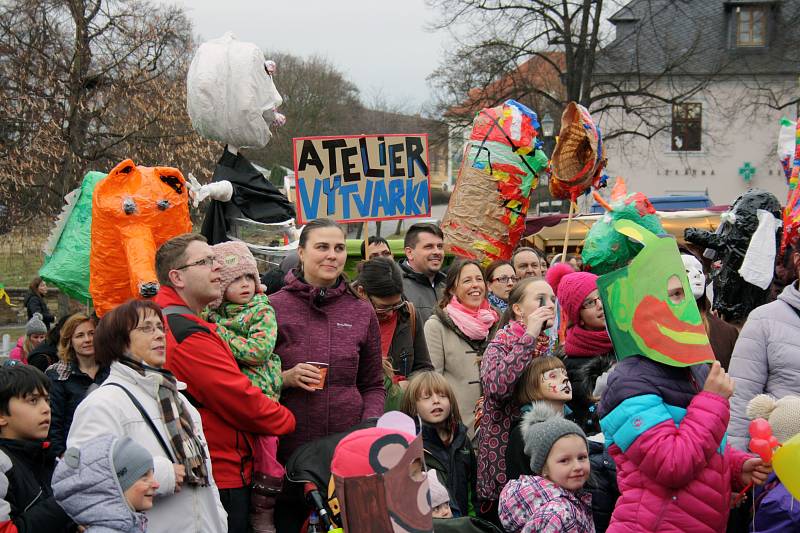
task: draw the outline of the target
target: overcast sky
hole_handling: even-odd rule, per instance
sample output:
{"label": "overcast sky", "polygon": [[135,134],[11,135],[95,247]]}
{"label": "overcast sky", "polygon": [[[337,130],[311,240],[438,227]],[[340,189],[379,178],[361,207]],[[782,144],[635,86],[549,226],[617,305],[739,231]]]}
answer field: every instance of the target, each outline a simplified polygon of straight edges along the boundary
{"label": "overcast sky", "polygon": [[[366,103],[370,103],[375,94],[382,94],[389,104],[405,106],[408,111],[414,112],[431,99],[426,78],[437,66],[448,38],[447,33],[427,31],[424,26],[435,18],[435,12],[425,6],[424,0],[385,1],[379,0],[157,0],[163,3],[178,4],[186,9],[194,23],[195,32],[204,41],[218,37],[230,30],[241,40],[254,42],[265,50],[279,50],[302,56],[317,55],[324,56],[358,86]],[[275,83],[280,90],[279,76]]]}

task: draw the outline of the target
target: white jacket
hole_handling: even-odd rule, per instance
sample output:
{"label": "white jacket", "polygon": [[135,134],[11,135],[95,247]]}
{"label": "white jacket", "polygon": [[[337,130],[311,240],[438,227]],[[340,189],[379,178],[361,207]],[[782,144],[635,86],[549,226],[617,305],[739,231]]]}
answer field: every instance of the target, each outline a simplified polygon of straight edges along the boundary
{"label": "white jacket", "polygon": [[800,395],[800,318],[797,313],[800,308],[800,294],[796,282],[784,288],[777,300],[756,308],[750,313],[740,333],[733,351],[729,367],[729,373],[735,384],[734,393],[730,400],[731,415],[728,430],[729,443],[740,450],[747,450],[749,441],[749,420],[746,413],[749,401],[758,394],[766,393],[776,398],[781,398],[787,395]]}
{"label": "white jacket", "polygon": [[[92,439],[104,434],[111,434],[118,437],[128,436],[151,452],[154,459],[154,475],[160,485],[152,510],[147,512],[149,533],[171,532],[192,533],[227,533],[227,515],[221,504],[217,487],[212,478],[211,485],[205,488],[183,484],[179,493],[175,493],[175,481],[173,463],[166,455],[152,431],[128,396],[116,386],[107,386],[108,383],[120,383],[141,403],[166,443],[170,441],[157,401],[158,381],[155,376],[143,376],[127,366],[114,362],[111,366],[109,376],[104,384],[89,394],[78,406],[67,439],[67,448],[78,447]],[[200,416],[197,410],[181,395],[184,405],[188,408],[198,435],[205,448],[205,454],[209,456]],[[207,462],[208,473],[212,475],[210,458]],[[185,388],[184,384],[178,382],[179,388]]]}

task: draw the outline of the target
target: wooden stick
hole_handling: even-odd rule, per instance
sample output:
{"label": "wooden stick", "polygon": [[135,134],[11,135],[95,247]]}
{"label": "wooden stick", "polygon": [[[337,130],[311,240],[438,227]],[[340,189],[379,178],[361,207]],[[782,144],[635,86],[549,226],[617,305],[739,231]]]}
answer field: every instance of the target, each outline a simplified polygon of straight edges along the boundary
{"label": "wooden stick", "polygon": [[363,240],[365,244],[365,252],[368,256],[368,254],[367,250],[368,246],[369,231],[368,228],[369,222],[364,222],[363,225]]}
{"label": "wooden stick", "polygon": [[562,262],[567,262],[566,258],[567,254],[571,223],[575,207],[577,203],[571,200],[570,203],[570,207],[564,241],[562,253]]}

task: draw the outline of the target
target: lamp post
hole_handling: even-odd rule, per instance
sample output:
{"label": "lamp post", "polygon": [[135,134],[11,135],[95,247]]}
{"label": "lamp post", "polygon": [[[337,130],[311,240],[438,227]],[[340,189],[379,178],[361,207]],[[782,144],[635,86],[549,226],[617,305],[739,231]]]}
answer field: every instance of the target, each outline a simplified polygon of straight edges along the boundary
{"label": "lamp post", "polygon": [[[554,145],[554,131],[555,121],[549,113],[545,113],[540,122],[542,130],[543,146],[544,151],[547,156],[551,158]],[[536,191],[537,211],[538,215],[540,212],[540,205],[541,201],[539,187],[537,187]],[[546,182],[540,185],[548,186]]]}
{"label": "lamp post", "polygon": [[550,114],[546,113],[544,117],[543,117],[541,121],[542,132],[544,138],[548,138],[553,136],[554,125],[554,121]]}

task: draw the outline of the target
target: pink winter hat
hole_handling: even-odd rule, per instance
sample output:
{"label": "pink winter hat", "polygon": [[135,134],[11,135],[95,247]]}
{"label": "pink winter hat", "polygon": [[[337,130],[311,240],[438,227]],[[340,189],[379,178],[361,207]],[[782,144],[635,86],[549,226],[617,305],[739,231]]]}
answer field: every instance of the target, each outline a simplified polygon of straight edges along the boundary
{"label": "pink winter hat", "polygon": [[563,276],[558,285],[557,293],[557,297],[560,304],[571,324],[578,324],[580,321],[580,313],[581,307],[584,301],[590,293],[597,289],[597,275],[586,272],[574,272]]}
{"label": "pink winter hat", "polygon": [[225,292],[232,282],[242,275],[249,274],[253,276],[256,282],[256,293],[261,293],[259,273],[257,267],[256,260],[245,243],[240,241],[228,241],[211,246],[218,261],[222,266],[220,272],[221,297],[209,304],[210,308],[215,309],[219,307],[223,300]]}

